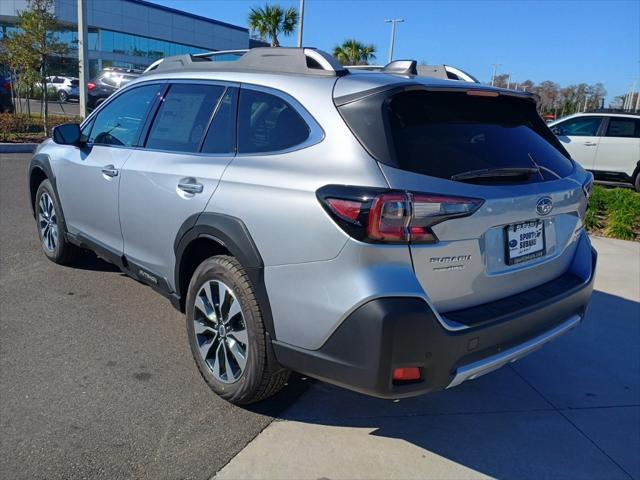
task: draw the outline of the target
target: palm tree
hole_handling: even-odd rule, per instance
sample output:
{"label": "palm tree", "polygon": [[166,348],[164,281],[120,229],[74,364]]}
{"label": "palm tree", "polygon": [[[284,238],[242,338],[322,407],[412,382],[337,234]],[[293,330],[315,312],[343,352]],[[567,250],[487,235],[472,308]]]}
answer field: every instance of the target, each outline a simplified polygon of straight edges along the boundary
{"label": "palm tree", "polygon": [[366,45],[354,39],[347,39],[342,44],[335,47],[332,54],[344,65],[367,65],[371,60],[375,59],[375,53],[376,49],[374,45]]}
{"label": "palm tree", "polygon": [[298,12],[292,7],[285,11],[281,6],[265,4],[265,7],[260,7],[252,8],[248,18],[249,28],[253,31],[258,33],[264,41],[268,36],[271,41],[271,47],[280,47],[278,35],[282,34],[288,36],[294,32],[298,19]]}

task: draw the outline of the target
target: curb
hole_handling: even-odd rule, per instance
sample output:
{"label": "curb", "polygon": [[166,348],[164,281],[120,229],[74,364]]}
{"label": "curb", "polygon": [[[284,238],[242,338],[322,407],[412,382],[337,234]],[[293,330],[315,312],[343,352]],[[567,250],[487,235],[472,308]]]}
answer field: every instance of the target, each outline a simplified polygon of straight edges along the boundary
{"label": "curb", "polygon": [[33,152],[39,144],[35,143],[0,143],[0,154],[7,153],[33,153]]}

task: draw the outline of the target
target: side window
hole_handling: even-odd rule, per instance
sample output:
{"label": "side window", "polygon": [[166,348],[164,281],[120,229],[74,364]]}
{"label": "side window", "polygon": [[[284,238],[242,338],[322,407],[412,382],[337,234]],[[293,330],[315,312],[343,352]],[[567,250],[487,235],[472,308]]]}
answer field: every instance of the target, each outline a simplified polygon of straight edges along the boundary
{"label": "side window", "polygon": [[89,142],[95,144],[124,146],[129,147],[133,145],[148,110],[161,86],[156,84],[138,87],[125,92],[109,103],[98,113],[89,137]]}
{"label": "side window", "polygon": [[218,107],[213,120],[203,143],[202,152],[219,154],[234,153],[236,148],[236,113],[238,90],[237,88],[228,88]]}
{"label": "side window", "polygon": [[91,121],[87,123],[82,127],[80,141],[83,143],[87,143],[89,140],[89,136],[93,126],[95,122],[95,116]]}
{"label": "side window", "polygon": [[294,108],[281,98],[273,95],[248,89],[242,89],[240,94],[238,128],[238,147],[240,153],[265,153],[278,151],[293,147],[303,142],[308,138],[310,131],[307,125]]}
{"label": "side window", "polygon": [[610,118],[606,133],[606,136],[611,137],[640,137],[640,120],[624,118]]}
{"label": "side window", "polygon": [[197,152],[213,111],[226,88],[218,85],[194,84],[174,84],[170,88],[159,109],[148,136],[146,144],[146,148],[184,152]]}
{"label": "side window", "polygon": [[563,129],[565,135],[570,136],[596,136],[601,123],[602,119],[597,117],[583,117],[569,120],[558,125]]}

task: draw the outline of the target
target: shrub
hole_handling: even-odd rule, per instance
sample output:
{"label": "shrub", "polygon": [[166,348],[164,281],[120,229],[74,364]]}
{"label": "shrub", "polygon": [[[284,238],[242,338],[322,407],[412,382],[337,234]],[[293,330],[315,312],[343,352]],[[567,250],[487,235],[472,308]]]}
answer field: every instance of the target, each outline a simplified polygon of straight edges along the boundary
{"label": "shrub", "polygon": [[[34,86],[31,94],[31,98],[35,100],[41,100],[43,97],[43,88],[39,86]],[[47,95],[47,100],[54,101],[58,99],[57,92],[54,87],[48,87],[47,90],[48,94]]]}
{"label": "shrub", "polygon": [[590,206],[585,219],[585,227],[592,233],[600,234],[609,237],[627,240],[640,240],[640,194],[625,188],[606,188],[599,186],[594,186],[590,202]]}

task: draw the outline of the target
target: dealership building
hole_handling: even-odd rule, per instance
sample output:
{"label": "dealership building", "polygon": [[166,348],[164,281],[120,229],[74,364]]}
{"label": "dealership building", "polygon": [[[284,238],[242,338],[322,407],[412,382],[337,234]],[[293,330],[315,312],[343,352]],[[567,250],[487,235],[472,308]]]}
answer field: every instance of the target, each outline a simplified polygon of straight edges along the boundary
{"label": "dealership building", "polygon": [[[158,58],[173,55],[211,51],[243,49],[267,44],[251,39],[247,28],[151,3],[143,0],[86,0],[86,13],[88,29],[88,44],[90,76],[94,76],[101,68],[112,66],[142,69]],[[77,0],[54,0],[54,13],[61,25],[66,29],[58,34],[59,38],[69,45],[68,57],[77,63]],[[28,7],[28,0],[0,0],[0,39],[15,29],[18,12]],[[215,15],[215,2],[211,2],[213,15]]]}

